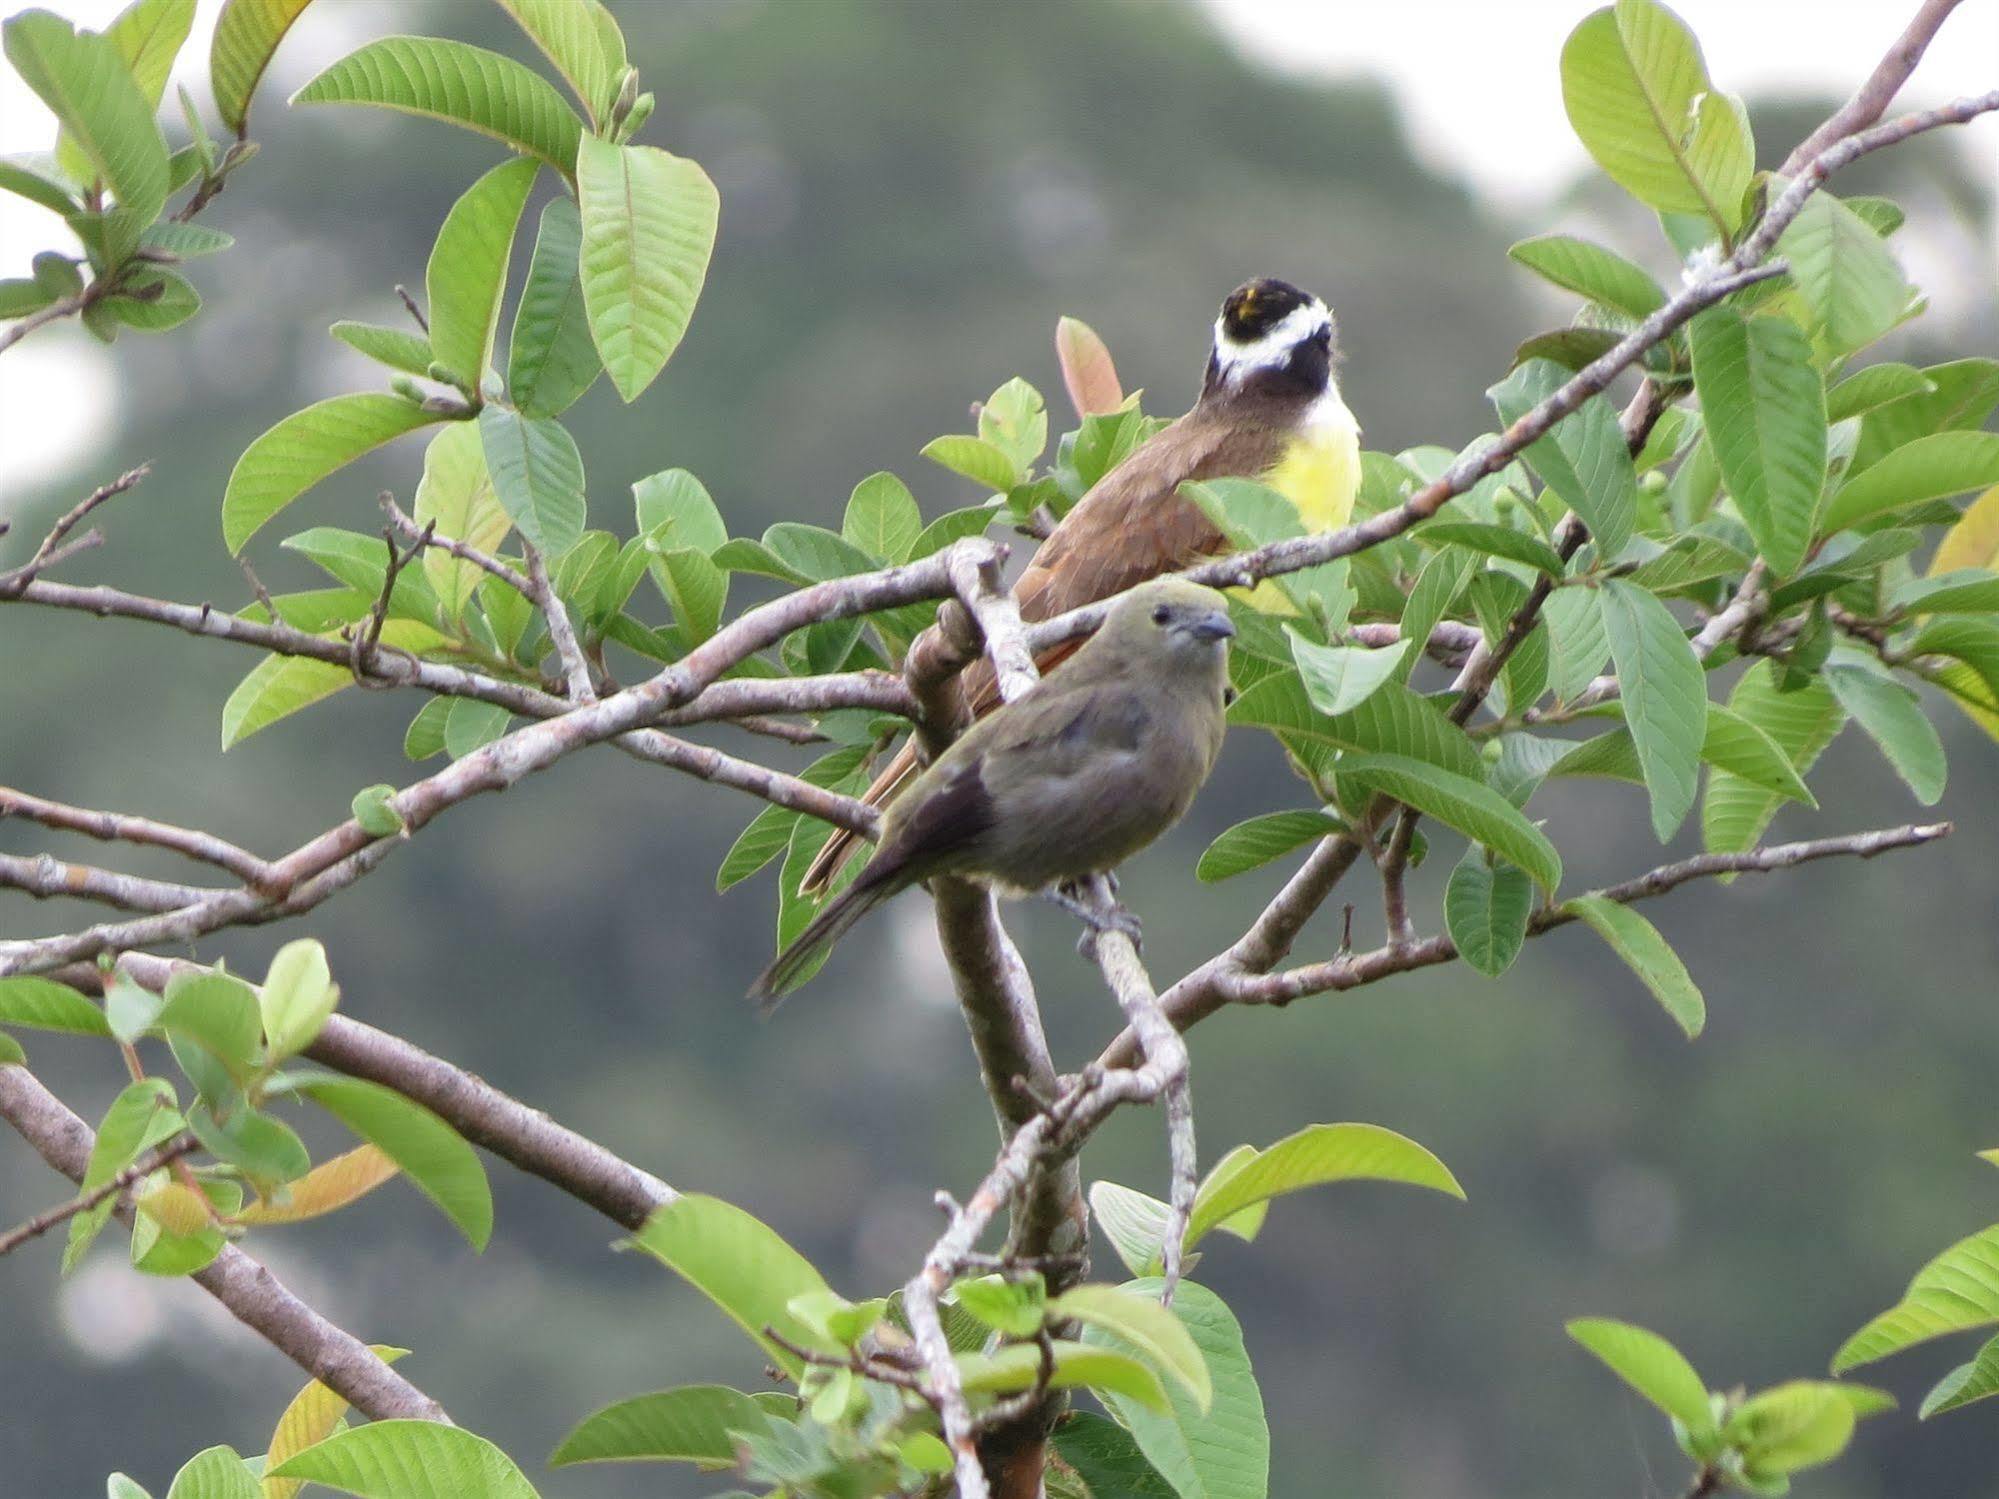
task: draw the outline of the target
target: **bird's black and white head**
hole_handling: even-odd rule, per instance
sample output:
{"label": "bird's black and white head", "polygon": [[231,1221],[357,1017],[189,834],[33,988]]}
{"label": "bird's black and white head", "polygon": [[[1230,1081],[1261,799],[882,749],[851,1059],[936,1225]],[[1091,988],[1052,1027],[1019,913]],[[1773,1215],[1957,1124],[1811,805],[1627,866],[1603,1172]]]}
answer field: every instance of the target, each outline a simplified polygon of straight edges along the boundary
{"label": "bird's black and white head", "polygon": [[1204,382],[1204,399],[1225,394],[1247,394],[1288,401],[1310,402],[1334,388],[1335,324],[1331,311],[1322,300],[1278,279],[1260,278],[1244,284],[1226,297],[1214,327],[1213,347]]}

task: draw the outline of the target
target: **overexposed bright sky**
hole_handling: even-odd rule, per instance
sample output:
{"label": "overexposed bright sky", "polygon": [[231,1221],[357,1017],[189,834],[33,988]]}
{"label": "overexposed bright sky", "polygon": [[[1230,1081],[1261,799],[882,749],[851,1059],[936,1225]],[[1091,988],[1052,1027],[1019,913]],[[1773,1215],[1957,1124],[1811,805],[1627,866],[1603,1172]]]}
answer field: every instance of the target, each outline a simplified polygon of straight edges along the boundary
{"label": "overexposed bright sky", "polygon": [[[1387,83],[1405,112],[1417,148],[1431,164],[1470,179],[1481,191],[1510,206],[1531,208],[1587,163],[1562,111],[1556,73],[1561,42],[1593,0],[1201,0],[1239,47],[1273,69],[1312,76],[1377,78]],[[1914,0],[1672,0],[1702,40],[1713,78],[1732,93],[1845,94],[1867,73],[1914,10]],[[106,427],[116,388],[105,352],[74,327],[38,333],[0,360],[0,511],[8,493],[68,467]],[[1999,85],[1999,0],[1967,0],[1946,24],[1901,100],[1911,108]],[[277,59],[265,91],[277,100],[309,74],[306,57],[322,62],[368,36],[397,30],[393,0],[319,0]],[[44,209],[0,194],[0,276],[23,275],[34,251],[66,243],[67,234]],[[45,109],[9,70],[0,67],[0,153],[47,150],[54,130]],[[204,0],[177,77],[204,99],[205,45],[220,0]],[[122,0],[42,0],[85,26],[102,26],[122,8]],[[1989,123],[1976,127],[1975,153],[1999,193],[1999,132]],[[773,4],[809,4],[813,0],[765,0]]]}

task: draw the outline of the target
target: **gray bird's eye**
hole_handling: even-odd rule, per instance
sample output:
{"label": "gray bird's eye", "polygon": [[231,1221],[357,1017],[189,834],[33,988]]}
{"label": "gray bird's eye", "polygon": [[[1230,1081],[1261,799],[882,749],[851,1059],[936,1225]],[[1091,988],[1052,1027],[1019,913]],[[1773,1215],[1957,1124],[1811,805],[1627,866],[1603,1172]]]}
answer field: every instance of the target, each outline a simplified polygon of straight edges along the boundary
{"label": "gray bird's eye", "polygon": [[1163,604],[1154,608],[1151,617],[1154,623],[1163,626],[1170,622],[1171,615],[1170,607]]}

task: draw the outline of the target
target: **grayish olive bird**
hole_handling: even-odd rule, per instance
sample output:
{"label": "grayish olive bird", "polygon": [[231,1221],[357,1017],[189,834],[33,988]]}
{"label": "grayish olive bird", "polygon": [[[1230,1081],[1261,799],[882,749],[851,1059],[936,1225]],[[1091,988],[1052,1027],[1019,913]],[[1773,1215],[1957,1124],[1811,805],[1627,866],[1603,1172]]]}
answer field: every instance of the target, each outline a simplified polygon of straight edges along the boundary
{"label": "grayish olive bird", "polygon": [[1169,576],[1138,587],[1117,600],[1100,629],[1053,675],[977,722],[915,779],[886,812],[878,850],[850,887],[833,900],[755,982],[750,997],[769,1004],[793,986],[813,956],[833,944],[870,910],[911,885],[943,874],[985,883],[1007,896],[1049,892],[1083,915],[1070,887],[1114,868],[1147,846],[1179,820],[1214,767],[1224,736],[1228,638],[1235,633],[1220,593]]}

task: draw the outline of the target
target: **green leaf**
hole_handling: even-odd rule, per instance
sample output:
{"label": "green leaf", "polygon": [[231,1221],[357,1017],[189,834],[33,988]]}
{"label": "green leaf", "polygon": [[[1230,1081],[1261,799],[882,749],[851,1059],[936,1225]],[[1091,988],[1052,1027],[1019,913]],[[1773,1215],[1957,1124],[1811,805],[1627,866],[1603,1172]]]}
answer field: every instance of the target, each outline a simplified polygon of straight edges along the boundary
{"label": "green leaf", "polygon": [[719,510],[700,480],[683,468],[660,471],[633,484],[638,530],[666,548],[689,547],[711,556],[728,541],[727,528]]}
{"label": "green leaf", "polygon": [[[491,554],[505,538],[513,523],[500,501],[487,469],[481,429],[473,423],[454,423],[435,435],[425,451],[423,472],[414,496],[413,515],[419,527],[435,521],[438,534]],[[423,551],[422,572],[434,591],[445,619],[454,624],[460,620],[477,587],[489,575],[476,565],[435,546]]]}
{"label": "green leaf", "polygon": [[879,472],[861,481],[852,492],[842,522],[841,533],[846,540],[873,557],[890,564],[907,561],[924,527],[917,503],[905,484],[893,473]]}
{"label": "green leaf", "polygon": [[1723,1442],[1740,1451],[1747,1471],[1757,1476],[1784,1475],[1828,1462],[1845,1450],[1855,1429],[1856,1411],[1844,1388],[1827,1381],[1790,1381],[1753,1395],[1735,1410],[1722,1430]]}
{"label": "green leaf", "polygon": [[1085,1481],[1092,1499],[1175,1499],[1178,1492],[1153,1468],[1130,1433],[1116,1422],[1092,1412],[1074,1411],[1057,1426],[1052,1439],[1058,1455]]}
{"label": "green leaf", "polygon": [[592,138],[583,141],[577,155],[577,177],[582,226],[581,279],[590,328],[604,367],[626,403],[635,400],[659,373],[684,334],[701,290],[716,235],[719,200],[713,183],[698,164],[652,147],[614,144]]}
{"label": "green leaf", "polygon": [[1907,364],[1888,362],[1862,368],[1833,385],[1827,392],[1827,417],[1829,422],[1836,422],[1864,414],[1899,401],[1934,392],[1937,387],[1923,372]]}
{"label": "green leaf", "polygon": [[1396,683],[1385,684],[1350,712],[1329,718],[1313,709],[1298,673],[1286,671],[1271,675],[1244,691],[1228,709],[1229,723],[1268,727],[1292,748],[1310,753],[1315,747],[1405,756],[1429,762],[1469,779],[1482,774],[1482,763],[1469,738],[1433,703]]}
{"label": "green leaf", "polygon": [[1881,671],[1855,666],[1831,665],[1823,677],[1840,704],[1876,744],[1921,805],[1934,805],[1941,797],[1947,775],[1943,745],[1914,692]]}
{"label": "green leaf", "polygon": [[1719,305],[1700,313],[1689,328],[1693,365],[1709,441],[1724,480],[1762,554],[1781,577],[1795,572],[1804,560],[1811,539],[1827,468],[1825,396],[1805,338],[1796,325],[1780,317],[1746,318],[1732,308]]}
{"label": "green leaf", "polygon": [[299,939],[286,944],[273,957],[258,996],[263,1031],[271,1059],[293,1056],[312,1042],[336,1007],[339,989],[332,982],[323,945],[313,939]]}
{"label": "green leaf", "polygon": [[[51,158],[44,155],[0,157],[0,191],[12,193],[66,217],[78,211],[81,206]],[[51,298],[66,293],[51,287]]]}
{"label": "green leaf", "polygon": [[222,517],[225,540],[231,553],[238,553],[253,534],[288,504],[331,473],[399,436],[438,421],[441,417],[395,395],[353,394],[327,399],[285,418],[253,441],[236,463],[224,494]]}
{"label": "green leaf", "polygon": [[[86,1193],[103,1186],[146,1151],[180,1133],[185,1126],[173,1087],[164,1078],[150,1077],[133,1082],[120,1092],[101,1119],[79,1189]],[[107,1198],[98,1206],[71,1218],[61,1271],[67,1277],[95,1241],[116,1206],[116,1198]]]}
{"label": "green leaf", "polygon": [[[1807,774],[1845,721],[1845,713],[1824,683],[1815,681],[1796,692],[1779,692],[1774,671],[1767,660],[1757,660],[1746,671],[1731,695],[1729,708],[1772,739],[1801,777]],[[1717,769],[1710,777],[1702,815],[1703,841],[1709,851],[1737,852],[1753,848],[1779,807],[1780,795],[1730,772]]]}
{"label": "green leaf", "polygon": [[[1619,554],[1631,536],[1636,518],[1637,474],[1615,411],[1602,396],[1592,396],[1525,450],[1525,460],[1552,491],[1587,524],[1601,555],[1607,559]],[[1488,394],[1505,423],[1513,423],[1566,382],[1570,372],[1549,360],[1535,359],[1522,364]]]}
{"label": "green leaf", "polygon": [[1691,1040],[1699,1035],[1705,1023],[1704,999],[1676,954],[1652,925],[1630,907],[1594,894],[1570,899],[1562,908],[1584,921],[1623,959]]}
{"label": "green leaf", "polygon": [[221,971],[183,971],[170,980],[156,1024],[165,1034],[188,1037],[218,1059],[239,1079],[247,1076],[256,1061],[262,1030],[257,991],[244,981]]}
{"label": "green leaf", "polygon": [[1342,778],[1405,803],[1489,847],[1526,871],[1550,892],[1560,883],[1561,861],[1552,843],[1510,803],[1483,783],[1401,755],[1387,754],[1350,754],[1342,758],[1338,767]]}
{"label": "green leaf", "polygon": [[603,1461],[683,1461],[711,1470],[735,1465],[736,1445],[731,1432],[764,1430],[767,1420],[762,1410],[748,1394],[720,1385],[689,1385],[619,1401],[588,1416],[566,1435],[548,1460],[551,1467]]}
{"label": "green leaf", "polygon": [[779,522],[766,529],[762,544],[789,569],[806,580],[817,582],[874,570],[877,565],[874,559],[838,534],[820,527],[796,522]]}
{"label": "green leaf", "polygon": [[515,158],[482,175],[455,201],[438,233],[426,269],[431,346],[435,359],[472,391],[480,388],[489,362],[518,222],[539,167],[533,160]]}
{"label": "green leaf", "polygon": [[[307,658],[272,655],[248,673],[225,701],[221,717],[221,747],[225,751],[265,728],[353,685],[354,677],[349,667]],[[433,629],[407,620],[390,619],[381,630],[382,644],[409,651],[434,648],[443,640]]]}
{"label": "green leaf", "polygon": [[1021,469],[1004,450],[983,438],[959,435],[948,435],[934,439],[920,450],[922,456],[990,490],[1004,494],[1021,481]]}
{"label": "green leaf", "polygon": [[728,575],[702,552],[692,548],[673,548],[658,550],[648,541],[650,574],[667,602],[688,646],[699,644],[712,636],[719,624],[728,593]]}
{"label": "green leaf", "polygon": [[1464,1192],[1446,1166],[1424,1147],[1394,1131],[1368,1124],[1321,1124],[1309,1126],[1251,1156],[1224,1177],[1219,1171],[1197,1192],[1184,1244],[1191,1250],[1210,1230],[1255,1204],[1313,1186],[1346,1180],[1382,1180],[1427,1187],[1463,1199]]}
{"label": "green leaf", "polygon": [[1635,1325],[1604,1318],[1581,1318],[1566,1323],[1567,1333],[1606,1365],[1640,1395],[1693,1432],[1711,1432],[1715,1425],[1706,1387],[1689,1362],[1663,1337]]}
{"label": "green leaf", "polygon": [[357,825],[372,838],[396,837],[407,829],[408,824],[395,804],[396,788],[388,783],[378,783],[361,789],[350,801],[350,810]]}
{"label": "green leaf", "polygon": [[1352,711],[1395,676],[1397,666],[1411,643],[1403,639],[1386,648],[1330,647],[1317,644],[1287,625],[1286,631],[1305,691],[1316,709],[1334,716]]}
{"label": "green leaf", "polygon": [[511,720],[507,709],[495,704],[460,698],[452,701],[444,722],[444,743],[446,751],[454,761],[464,758],[504,735]]}
{"label": "green leaf", "polygon": [[1733,710],[1711,702],[1707,706],[1707,727],[1701,751],[1702,760],[1793,801],[1815,808],[1819,805],[1781,746],[1767,732]]}
{"label": "green leaf", "polygon": [[[1166,1390],[1150,1366],[1133,1357],[1091,1344],[1053,1339],[1054,1371],[1049,1383],[1054,1388],[1088,1388],[1106,1402],[1129,1403],[1142,1410],[1161,1415],[1171,1409]],[[1037,1387],[1042,1361],[1041,1349],[1032,1343],[1006,1344],[991,1353],[960,1353],[956,1358],[966,1393],[1012,1393]]]}
{"label": "green leaf", "polygon": [[1140,1353],[1183,1388],[1203,1415],[1212,1408],[1213,1388],[1205,1360],[1183,1323],[1155,1297],[1131,1288],[1086,1283],[1069,1289],[1048,1305],[1051,1318],[1074,1320],[1112,1335]]}
{"label": "green leaf", "polygon": [[1314,811],[1285,811],[1260,816],[1235,825],[1216,838],[1201,855],[1195,872],[1202,882],[1217,882],[1268,863],[1302,844],[1342,831],[1343,823],[1328,814]]}
{"label": "green leaf", "polygon": [[627,63],[623,42],[615,22],[599,0],[498,0],[501,5],[563,76],[595,124],[603,124],[610,116]]}
{"label": "green leaf", "polygon": [[144,332],[166,332],[193,318],[201,306],[200,296],[186,279],[163,268],[150,267],[123,278],[119,292],[105,297],[96,305],[119,323]]}
{"label": "green leaf", "polygon": [[103,1011],[76,990],[36,975],[0,979],[0,1025],[10,1025],[96,1037],[109,1037],[113,1034]]}
{"label": "green leaf", "polygon": [[1435,545],[1457,544],[1475,551],[1516,561],[1560,579],[1565,571],[1564,563],[1553,548],[1539,538],[1508,526],[1480,522],[1432,521],[1416,531],[1413,537],[1420,542]]}
{"label": "green leaf", "polygon": [[831,1291],[818,1271],[771,1228],[743,1210],[714,1197],[684,1193],[656,1210],[630,1241],[679,1274],[737,1323],[772,1361],[796,1376],[804,1366],[797,1356],[765,1337],[767,1327],[801,1346],[822,1347],[826,1342],[788,1308],[796,1296]]}
{"label": "green leaf", "polygon": [[581,538],[586,518],[583,463],[572,436],[556,421],[488,406],[480,411],[478,425],[486,465],[498,500],[521,534],[547,558],[558,558]]}
{"label": "green leaf", "polygon": [[1588,241],[1562,234],[1548,234],[1524,240],[1509,247],[1509,257],[1556,285],[1635,319],[1642,319],[1664,304],[1665,294],[1654,279],[1639,266],[1612,251]]}
{"label": "green leaf", "polygon": [[1999,1322],[1999,1225],[1959,1241],[1922,1267],[1897,1305],[1878,1315],[1845,1342],[1833,1357],[1832,1370],[1837,1375],[1942,1335]]}
{"label": "green leaf", "polygon": [[1927,1393],[1919,1410],[1919,1418],[1924,1420],[1999,1393],[1999,1337],[1995,1337],[1980,1348],[1974,1359],[1953,1369]]}
{"label": "green leaf", "polygon": [[1653,0],[1618,0],[1617,4],[1592,13],[1571,32],[1560,57],[1563,97],[1569,120],[1586,149],[1610,177],[1643,202],[1660,210],[1704,215],[1726,234],[1742,223],[1742,204],[1754,167],[1754,147],[1740,101],[1713,89],[1696,39],[1675,14]]}
{"label": "green leaf", "polygon": [[1471,849],[1454,869],[1445,890],[1444,909],[1446,930],[1464,961],[1484,976],[1496,977],[1511,966],[1524,944],[1528,920],[1533,904],[1533,885],[1526,873],[1507,863],[1492,864],[1479,849]]}
{"label": "green leaf", "polygon": [[427,377],[435,357],[426,338],[399,328],[342,319],[332,324],[328,330],[332,336],[367,357],[390,368],[421,377]]}
{"label": "green leaf", "polygon": [[1128,1270],[1135,1276],[1156,1273],[1160,1267],[1165,1230],[1170,1211],[1169,1205],[1136,1190],[1101,1180],[1090,1187],[1089,1200],[1095,1225],[1101,1229]]}
{"label": "green leaf", "polygon": [[256,1478],[240,1456],[228,1446],[216,1446],[197,1454],[180,1469],[168,1492],[167,1499],[260,1499],[260,1489]]}
{"label": "green leaf", "polygon": [[267,1477],[304,1480],[365,1499],[506,1499],[538,1499],[534,1488],[497,1446],[461,1428],[429,1421],[395,1419],[375,1421],[338,1432],[273,1468]]}
{"label": "green leaf", "polygon": [[311,0],[227,0],[216,23],[210,54],[210,80],[217,107],[225,123],[240,134],[246,133],[251,98],[281,40]]}
{"label": "green leaf", "polygon": [[1927,367],[1921,372],[1934,388],[1931,392],[1891,403],[1865,415],[1859,440],[1848,468],[1849,475],[1858,474],[1888,454],[1920,437],[1940,432],[1979,429],[1999,403],[1999,359],[1969,358]]}
{"label": "green leaf", "polygon": [[513,149],[546,162],[567,177],[575,177],[583,124],[547,80],[509,57],[456,41],[423,37],[393,36],[374,41],[327,67],[292,96],[292,104],[356,104],[375,105],[456,124],[501,141]]}
{"label": "green leaf", "polygon": [[1852,209],[1827,192],[1813,193],[1778,242],[1776,253],[1789,263],[1789,277],[1808,315],[1806,329],[1823,355],[1836,360],[1864,347],[1893,329],[1908,313],[1914,293],[1880,235]]}
{"label": "green leaf", "polygon": [[1941,499],[1999,483],[1999,433],[1972,431],[1945,431],[1912,440],[1848,480],[1831,497],[1822,528],[1829,533],[1932,500]]}
{"label": "green leaf", "polygon": [[1038,1275],[1012,1281],[996,1274],[959,1281],[953,1289],[952,1297],[960,1309],[988,1328],[1010,1337],[1030,1338],[1041,1328],[1046,1316],[1045,1286]]}
{"label": "green leaf", "polygon": [[507,387],[515,406],[532,415],[556,416],[576,401],[595,381],[602,368],[590,332],[580,277],[581,220],[576,204],[565,195],[551,200],[543,209],[526,284],[522,292],[510,338]]}
{"label": "green leaf", "polygon": [[[1167,1391],[1171,1414],[1164,1414],[1123,1393],[1099,1391],[1100,1399],[1132,1434],[1148,1461],[1184,1499],[1266,1499],[1269,1480],[1269,1432],[1261,1398],[1236,1319],[1214,1291],[1196,1283],[1183,1281],[1176,1292],[1173,1313],[1185,1326],[1211,1375],[1214,1401],[1205,1414],[1177,1387]],[[1157,1295],[1161,1282],[1152,1280],[1130,1283],[1126,1291]]]}
{"label": "green leaf", "polygon": [[233,1107],[225,1117],[219,1117],[205,1101],[189,1109],[187,1124],[207,1150],[219,1160],[235,1168],[261,1192],[270,1192],[307,1174],[311,1168],[311,1157],[295,1132],[281,1122],[245,1107]]}
{"label": "green leaf", "polygon": [[455,1129],[427,1108],[387,1088],[358,1079],[315,1076],[295,1081],[293,1089],[311,1099],[393,1160],[413,1184],[443,1211],[476,1250],[483,1250],[491,1236],[493,1211],[489,1183],[476,1154]]}
{"label": "green leaf", "polygon": [[948,512],[928,524],[911,546],[908,557],[913,560],[932,555],[959,540],[982,535],[999,515],[996,510],[981,505]]}
{"label": "green leaf", "polygon": [[1543,606],[1543,618],[1549,634],[1549,688],[1559,700],[1570,701],[1584,691],[1608,662],[1610,650],[1597,589],[1565,588],[1554,591]]}
{"label": "green leaf", "polygon": [[1044,400],[1038,391],[1026,381],[1016,377],[1003,384],[980,408],[978,419],[978,436],[1007,455],[1017,470],[1024,476],[1041,457],[1046,447],[1048,425]]}
{"label": "green leaf", "polygon": [[53,112],[66,135],[140,227],[157,216],[168,194],[168,154],[153,111],[117,46],[105,36],[74,30],[68,21],[44,10],[29,10],[10,19],[0,30],[6,55],[21,78]]}
{"label": "green leaf", "polygon": [[[1910,581],[1894,589],[1890,601],[1895,609],[1907,614],[1968,613],[1983,614],[1999,612],[1999,575],[1981,566],[1938,573],[1933,559],[1931,576]],[[1955,535],[1964,528],[1961,520],[1951,534]]]}
{"label": "green leaf", "polygon": [[1619,679],[1627,723],[1635,743],[1651,801],[1653,829],[1661,842],[1668,841],[1692,808],[1698,791],[1698,769],[1706,716],[1705,674],[1678,622],[1656,597],[1624,580],[1613,579],[1603,587],[1601,604],[1606,632]]}

